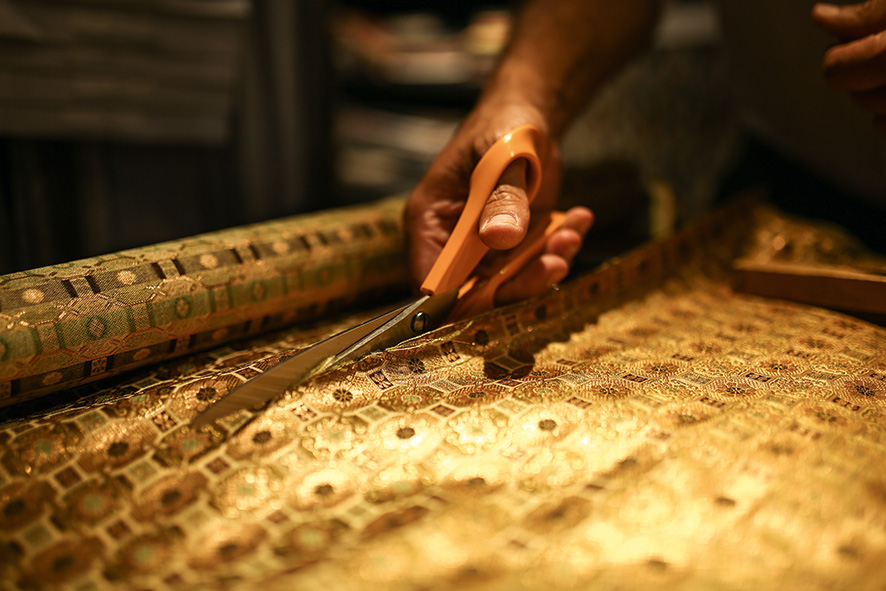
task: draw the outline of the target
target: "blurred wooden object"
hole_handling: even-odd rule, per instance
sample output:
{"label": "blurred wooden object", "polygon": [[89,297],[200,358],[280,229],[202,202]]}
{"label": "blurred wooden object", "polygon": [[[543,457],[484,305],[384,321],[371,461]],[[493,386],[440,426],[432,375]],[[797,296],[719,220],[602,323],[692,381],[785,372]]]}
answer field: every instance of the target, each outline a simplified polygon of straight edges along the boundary
{"label": "blurred wooden object", "polygon": [[835,266],[772,262],[763,263],[746,259],[739,259],[733,264],[736,275],[736,289],[745,293],[806,303],[839,310],[879,314],[886,314],[886,274],[879,274]]}

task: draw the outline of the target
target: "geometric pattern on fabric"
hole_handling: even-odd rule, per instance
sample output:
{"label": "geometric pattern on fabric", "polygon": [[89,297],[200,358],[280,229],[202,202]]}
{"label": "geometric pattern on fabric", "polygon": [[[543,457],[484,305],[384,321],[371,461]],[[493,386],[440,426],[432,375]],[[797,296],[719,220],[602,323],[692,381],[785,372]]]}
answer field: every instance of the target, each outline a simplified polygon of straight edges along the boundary
{"label": "geometric pattern on fabric", "polygon": [[318,318],[323,314],[377,298],[380,292],[406,286],[401,225],[402,199],[390,199],[378,203],[282,219],[205,234],[191,238],[8,275],[0,277],[0,406],[12,404],[178,356],[209,348],[270,329]]}
{"label": "geometric pattern on fabric", "polygon": [[27,417],[8,418],[0,429],[0,566],[3,581],[24,589],[116,589],[623,589],[627,577],[633,589],[880,589],[886,568],[886,330],[837,312],[734,293],[725,270],[753,217],[727,210],[669,240],[642,248],[539,298],[456,323],[335,370],[283,393],[262,411],[240,411],[195,433],[187,423],[215,397],[301,348],[360,320],[352,316],[266,335],[112,378],[94,394]]}

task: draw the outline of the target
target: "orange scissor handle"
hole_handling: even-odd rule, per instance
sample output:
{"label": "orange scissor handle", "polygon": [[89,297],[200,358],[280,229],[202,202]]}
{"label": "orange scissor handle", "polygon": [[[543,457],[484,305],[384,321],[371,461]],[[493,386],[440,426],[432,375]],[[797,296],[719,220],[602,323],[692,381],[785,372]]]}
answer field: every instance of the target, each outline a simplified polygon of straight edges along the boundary
{"label": "orange scissor handle", "polygon": [[527,194],[530,204],[535,198],[541,183],[542,172],[539,154],[543,148],[541,131],[530,125],[523,125],[514,129],[493,144],[480,160],[471,176],[469,194],[463,211],[451,235],[421,287],[423,293],[431,295],[442,293],[463,285],[489,249],[481,240],[479,234],[479,220],[484,207],[506,168],[514,161],[521,158],[526,159],[529,164]]}
{"label": "orange scissor handle", "polygon": [[552,211],[541,220],[537,220],[519,247],[510,251],[496,273],[486,278],[472,277],[460,288],[456,305],[448,316],[451,321],[468,318],[493,308],[495,295],[499,286],[512,277],[532,259],[543,251],[549,236],[562,226],[565,216],[564,212]]}

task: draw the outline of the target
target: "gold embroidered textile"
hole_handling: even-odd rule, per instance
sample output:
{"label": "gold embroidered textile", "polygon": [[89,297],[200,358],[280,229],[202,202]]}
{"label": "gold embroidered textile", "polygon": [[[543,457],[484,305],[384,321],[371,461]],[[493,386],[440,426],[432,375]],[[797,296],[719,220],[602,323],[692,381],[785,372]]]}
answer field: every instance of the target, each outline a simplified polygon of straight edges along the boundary
{"label": "gold embroidered textile", "polygon": [[881,589],[886,567],[886,330],[836,312],[733,293],[725,270],[754,221],[746,210],[733,208],[663,243],[644,247],[546,296],[445,328],[335,371],[286,393],[262,413],[241,412],[198,434],[186,422],[212,398],[299,348],[354,322],[353,316],[308,329],[291,329],[110,379],[92,396],[42,414],[8,419],[0,431],[0,579],[9,587],[48,589],[599,589]]}

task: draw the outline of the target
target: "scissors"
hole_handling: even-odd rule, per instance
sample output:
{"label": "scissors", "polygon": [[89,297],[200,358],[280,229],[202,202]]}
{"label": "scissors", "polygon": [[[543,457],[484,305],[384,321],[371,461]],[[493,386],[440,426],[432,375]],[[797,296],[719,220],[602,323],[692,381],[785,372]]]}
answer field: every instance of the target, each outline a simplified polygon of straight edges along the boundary
{"label": "scissors", "polygon": [[544,248],[547,238],[562,225],[565,215],[561,212],[552,212],[534,224],[520,245],[507,253],[491,274],[482,278],[471,274],[489,249],[479,237],[479,220],[486,202],[504,171],[513,161],[523,158],[528,162],[527,193],[530,203],[535,199],[541,184],[541,168],[542,134],[534,126],[524,125],[514,129],[495,143],[482,157],[472,173],[467,201],[453,231],[420,289],[423,295],[417,300],[378,316],[309,347],[230,391],[195,417],[191,427],[198,428],[238,410],[260,406],[279,394],[335,367],[433,330],[446,322],[467,318],[493,308],[496,289],[509,279]]}

